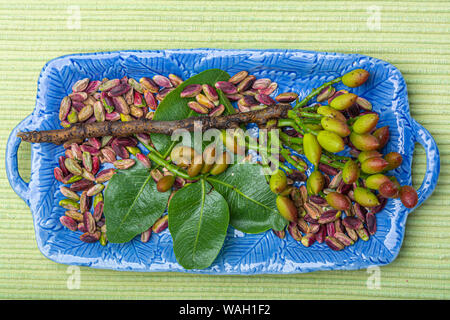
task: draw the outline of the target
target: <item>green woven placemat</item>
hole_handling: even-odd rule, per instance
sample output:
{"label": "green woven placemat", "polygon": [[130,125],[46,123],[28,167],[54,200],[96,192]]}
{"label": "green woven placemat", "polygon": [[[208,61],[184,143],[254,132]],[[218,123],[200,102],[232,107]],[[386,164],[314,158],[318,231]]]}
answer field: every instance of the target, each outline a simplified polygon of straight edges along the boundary
{"label": "green woven placemat", "polygon": [[[124,1],[120,0],[100,1],[22,0],[12,1],[0,0],[0,11],[0,178],[0,299],[170,299],[290,299],[445,298],[450,298],[450,187],[448,182],[450,158],[450,107],[450,1],[444,1],[325,1],[257,1],[253,0],[191,1]],[[404,243],[398,258],[390,265],[369,270],[320,272],[299,275],[211,276],[174,273],[143,273],[119,272],[73,267],[57,264],[45,258],[37,249],[30,210],[9,186],[4,169],[5,144],[11,130],[32,111],[35,103],[37,78],[43,65],[50,59],[70,53],[141,49],[192,48],[196,47],[231,48],[291,48],[321,51],[365,54],[388,61],[400,69],[407,82],[412,115],[434,135],[441,151],[441,174],[437,188],[431,198],[408,218]],[[426,166],[423,148],[416,149],[413,167],[413,182],[416,187],[420,185]],[[22,143],[19,152],[21,173],[26,179],[30,173],[30,146]]]}

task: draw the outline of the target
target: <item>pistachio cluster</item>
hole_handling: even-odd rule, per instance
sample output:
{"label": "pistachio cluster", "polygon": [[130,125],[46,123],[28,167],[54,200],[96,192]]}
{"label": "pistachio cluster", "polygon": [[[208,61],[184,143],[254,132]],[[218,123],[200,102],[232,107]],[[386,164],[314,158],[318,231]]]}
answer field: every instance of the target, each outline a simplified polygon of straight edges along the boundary
{"label": "pistachio cluster", "polygon": [[[59,205],[67,210],[64,216],[60,217],[60,222],[70,230],[83,232],[79,240],[90,243],[99,241],[103,245],[107,244],[105,219],[103,212],[103,195],[104,183],[110,180],[117,170],[125,170],[133,166],[137,160],[147,168],[151,168],[151,161],[138,147],[139,142],[145,146],[151,148],[150,136],[146,134],[138,134],[133,137],[121,137],[105,136],[100,139],[96,138],[91,138],[84,140],[68,141],[63,145],[65,152],[58,160],[59,166],[54,169],[54,176],[62,185],[59,190],[66,198],[60,201]],[[62,99],[59,111],[59,118],[62,127],[69,127],[76,123],[104,122],[109,121],[128,121],[141,118],[152,119],[153,112],[168,93],[184,81],[176,75],[170,74],[169,76],[155,75],[152,79],[144,77],[138,81],[132,78],[94,80],[87,78],[77,81],[72,87],[72,93]],[[157,221],[152,228],[142,234],[142,241],[148,241],[153,227],[155,233],[161,231],[168,225]],[[105,168],[100,171],[102,164],[111,163],[116,168]]]}

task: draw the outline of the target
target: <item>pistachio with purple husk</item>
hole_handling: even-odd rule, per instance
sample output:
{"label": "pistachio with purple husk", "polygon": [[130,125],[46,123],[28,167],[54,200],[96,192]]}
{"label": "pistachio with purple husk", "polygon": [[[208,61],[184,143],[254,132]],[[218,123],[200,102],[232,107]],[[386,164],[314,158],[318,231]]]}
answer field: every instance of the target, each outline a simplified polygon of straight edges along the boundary
{"label": "pistachio with purple husk", "polygon": [[365,134],[358,134],[354,132],[353,131],[350,135],[350,140],[353,145],[359,150],[364,151],[371,151],[379,149],[380,144],[378,140],[375,136],[372,135],[367,133]]}
{"label": "pistachio with purple husk", "polygon": [[379,173],[384,171],[389,164],[387,161],[382,158],[369,158],[361,163],[361,171],[368,174],[374,174]]}
{"label": "pistachio with purple husk", "polygon": [[418,196],[416,190],[411,186],[409,186],[405,185],[400,188],[400,199],[403,205],[408,208],[413,208],[417,205],[418,201]]}
{"label": "pistachio with purple husk", "polygon": [[336,192],[331,192],[325,196],[325,198],[328,204],[332,207],[337,210],[348,210],[350,209],[351,203],[350,199],[346,196],[340,193]]}

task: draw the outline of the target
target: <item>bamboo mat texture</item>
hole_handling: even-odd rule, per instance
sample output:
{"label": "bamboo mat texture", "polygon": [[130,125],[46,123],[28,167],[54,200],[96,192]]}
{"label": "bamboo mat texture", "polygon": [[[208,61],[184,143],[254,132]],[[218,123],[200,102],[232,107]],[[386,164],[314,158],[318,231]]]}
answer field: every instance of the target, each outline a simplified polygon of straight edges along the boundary
{"label": "bamboo mat texture", "polygon": [[[450,136],[450,1],[296,1],[292,0],[264,1],[248,0],[182,1],[128,1],[0,0],[0,158],[0,299],[340,299],[446,299],[450,298]],[[400,70],[406,79],[412,116],[430,131],[438,143],[441,155],[441,175],[435,192],[423,206],[413,212],[407,220],[405,240],[398,258],[391,264],[378,269],[351,271],[332,271],[293,275],[218,276],[171,273],[138,273],[68,267],[46,259],[37,249],[30,210],[10,187],[6,177],[4,159],[6,141],[12,129],[34,109],[38,76],[45,63],[58,56],[74,53],[121,50],[145,50],[201,47],[218,48],[276,48],[364,54],[390,62]],[[420,186],[426,167],[424,151],[419,145],[415,151],[413,166],[413,182],[416,187]],[[22,176],[28,180],[30,173],[30,145],[23,143],[19,150],[19,165]]]}

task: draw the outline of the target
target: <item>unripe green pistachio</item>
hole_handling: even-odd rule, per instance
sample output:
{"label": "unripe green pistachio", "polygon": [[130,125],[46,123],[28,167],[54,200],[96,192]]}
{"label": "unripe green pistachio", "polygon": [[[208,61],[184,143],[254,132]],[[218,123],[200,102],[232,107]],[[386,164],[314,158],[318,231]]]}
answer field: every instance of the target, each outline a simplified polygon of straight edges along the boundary
{"label": "unripe green pistachio", "polygon": [[325,199],[330,206],[337,210],[349,210],[351,205],[351,203],[350,199],[346,196],[340,193],[336,192],[329,192],[325,197]]}
{"label": "unripe green pistachio", "polygon": [[342,151],[345,147],[345,144],[343,140],[340,136],[333,132],[332,132],[324,130],[318,132],[317,139],[321,147],[330,152],[335,153]]}
{"label": "unripe green pistachio", "polygon": [[356,182],[359,177],[360,173],[360,170],[358,164],[354,161],[350,159],[345,164],[342,173],[342,177],[343,181],[347,184],[351,184],[355,182]]}
{"label": "unripe green pistachio", "polygon": [[296,207],[293,201],[287,197],[279,195],[278,195],[276,199],[276,204],[279,212],[281,216],[282,216],[286,219],[292,222],[296,222],[298,218],[297,208]]}
{"label": "unripe green pistachio", "polygon": [[354,189],[354,193],[353,195],[356,202],[361,205],[365,207],[373,207],[379,205],[379,201],[375,194],[372,193],[372,192],[365,188],[359,187],[358,187]]}
{"label": "unripe green pistachio", "polygon": [[304,124],[305,127],[311,130],[316,131],[323,130],[323,126],[322,128],[321,124],[306,123],[307,124]]}
{"label": "unripe green pistachio", "polygon": [[303,149],[306,157],[314,166],[318,166],[321,156],[322,152],[322,148],[317,140],[316,136],[310,133],[306,133],[303,138]]}
{"label": "unripe green pistachio", "polygon": [[241,130],[235,130],[232,132],[227,131],[229,130],[222,130],[221,138],[223,143],[227,149],[235,154],[242,153],[246,150],[245,149],[242,136],[240,136]]}
{"label": "unripe green pistachio", "polygon": [[334,118],[341,121],[346,122],[347,120],[343,114],[339,111],[329,106],[321,106],[317,109],[317,113],[326,117]]}
{"label": "unripe green pistachio", "polygon": [[370,174],[374,174],[379,173],[385,170],[389,163],[385,160],[381,158],[370,158],[361,163],[361,170],[366,173]]}
{"label": "unripe green pistachio", "polygon": [[209,172],[212,175],[218,175],[223,172],[228,168],[230,161],[230,155],[225,151],[216,159],[216,163],[213,166]]}
{"label": "unripe green pistachio", "polygon": [[390,179],[386,176],[384,174],[378,173],[379,174],[374,174],[367,177],[365,181],[367,189],[368,188],[374,190],[379,190],[379,188],[383,183],[389,181],[390,183]]}
{"label": "unripe green pistachio", "polygon": [[310,175],[307,180],[307,190],[310,195],[316,195],[321,191],[323,190],[325,181],[323,175],[320,171],[316,170],[310,174]]}
{"label": "unripe green pistachio", "polygon": [[373,132],[373,136],[374,136],[378,139],[379,143],[379,149],[383,148],[387,143],[389,139],[390,135],[389,128],[388,126],[384,126],[384,127],[379,128]]}
{"label": "unripe green pistachio", "polygon": [[355,121],[352,127],[353,131],[359,134],[364,134],[369,132],[375,127],[378,122],[379,118],[378,114],[374,113],[370,113],[361,116]]}
{"label": "unripe green pistachio", "polygon": [[358,150],[363,151],[368,151],[377,150],[379,147],[379,142],[377,138],[370,134],[358,134],[354,132],[353,131],[350,135],[350,140],[351,142]]}
{"label": "unripe green pistachio", "polygon": [[208,173],[212,168],[214,166],[216,154],[216,146],[214,145],[208,145],[203,152],[203,160],[204,164],[202,168],[201,173]]}
{"label": "unripe green pistachio", "polygon": [[388,163],[387,167],[384,169],[387,171],[395,169],[401,165],[403,159],[401,155],[397,152],[390,152],[384,156],[384,161],[385,159]]}
{"label": "unripe green pistachio", "polygon": [[203,157],[201,154],[197,154],[194,158],[192,164],[190,164],[187,170],[187,174],[191,177],[194,177],[198,175],[201,171],[203,167]]}
{"label": "unripe green pistachio", "polygon": [[416,206],[418,201],[418,196],[416,190],[411,186],[402,186],[400,189],[400,198],[403,205],[408,208],[412,208]]}
{"label": "unripe green pistachio", "polygon": [[331,101],[330,106],[335,109],[340,111],[348,109],[348,108],[354,104],[358,96],[352,93],[345,93],[343,94],[338,96],[332,100]]}
{"label": "unripe green pistachio", "polygon": [[324,129],[335,133],[341,137],[345,137],[349,135],[350,135],[351,132],[346,122],[339,120],[335,118],[325,117],[324,116],[321,120],[321,124],[323,128]]}
{"label": "unripe green pistachio", "polygon": [[171,152],[170,157],[171,161],[177,165],[181,167],[186,167],[190,164],[191,164],[193,159],[196,154],[195,150],[193,148],[186,146],[175,146]]}
{"label": "unripe green pistachio", "polygon": [[287,185],[287,178],[285,172],[280,169],[277,169],[271,176],[269,181],[269,185],[272,192],[276,194],[278,194],[282,192],[286,189]]}
{"label": "unripe green pistachio", "polygon": [[382,154],[375,150],[370,150],[372,151],[364,151],[360,152],[357,159],[361,163],[370,158],[381,158],[382,156]]}
{"label": "unripe green pistachio", "polygon": [[175,176],[171,175],[167,175],[163,177],[157,182],[157,190],[160,192],[165,192],[169,190],[173,185],[175,181]]}
{"label": "unripe green pistachio", "polygon": [[369,76],[369,72],[363,69],[356,69],[342,76],[342,80],[343,84],[347,86],[352,88],[357,87],[361,85],[366,82]]}

